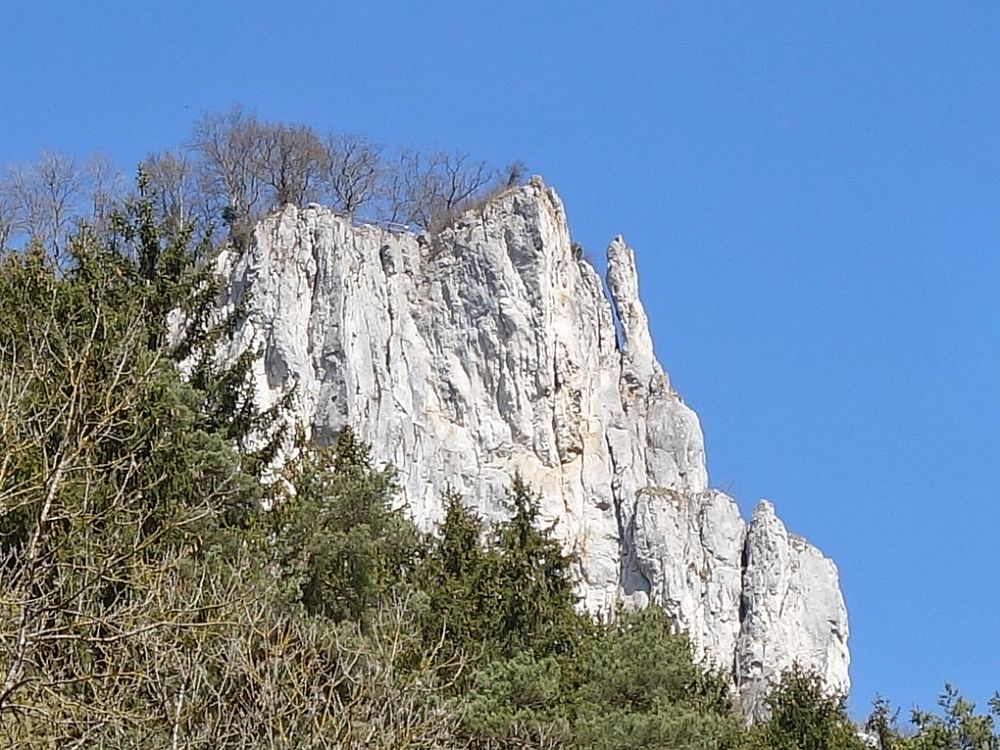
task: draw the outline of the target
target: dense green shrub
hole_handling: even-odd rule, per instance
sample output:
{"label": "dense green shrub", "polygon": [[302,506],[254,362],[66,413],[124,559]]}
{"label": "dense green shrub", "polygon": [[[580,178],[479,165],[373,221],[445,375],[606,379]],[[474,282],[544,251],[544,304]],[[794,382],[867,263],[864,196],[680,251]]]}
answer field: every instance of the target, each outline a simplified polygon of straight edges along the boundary
{"label": "dense green shrub", "polygon": [[621,615],[613,624],[595,628],[569,652],[538,657],[528,652],[491,663],[477,672],[469,696],[469,708],[464,725],[471,737],[485,746],[516,747],[522,742],[547,742],[574,748],[607,748],[730,747],[738,740],[742,725],[731,704],[724,678],[701,669],[693,660],[688,638],[675,634],[668,618],[657,608],[641,612]]}

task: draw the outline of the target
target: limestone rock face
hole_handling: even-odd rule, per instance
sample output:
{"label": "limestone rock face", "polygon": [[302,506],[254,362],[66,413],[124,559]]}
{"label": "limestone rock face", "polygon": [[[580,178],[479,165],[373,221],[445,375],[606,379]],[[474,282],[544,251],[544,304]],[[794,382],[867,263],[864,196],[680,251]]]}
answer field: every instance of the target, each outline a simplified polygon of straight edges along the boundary
{"label": "limestone rock face", "polygon": [[843,693],[849,689],[846,610],[839,588],[829,586],[838,579],[835,565],[805,540],[788,533],[769,502],[762,500],[755,510],[747,532],[742,596],[744,615],[736,651],[736,673],[746,711],[756,718],[764,714],[762,689],[768,676],[787,668],[790,654],[802,665],[816,667],[829,686]]}
{"label": "limestone rock face", "polygon": [[847,619],[834,565],[815,549],[787,534],[769,504],[762,504],[747,527],[733,499],[708,487],[703,438],[697,415],[681,400],[655,357],[646,314],[639,297],[634,253],[619,236],[608,247],[607,295],[599,276],[572,246],[561,200],[535,177],[529,185],[507,191],[435,235],[398,233],[373,225],[359,225],[318,206],[290,207],[260,223],[248,251],[221,256],[219,270],[227,281],[224,306],[250,301],[226,354],[261,348],[255,371],[257,399],[268,407],[294,387],[292,415],[316,441],[327,441],[347,424],[372,445],[377,457],[398,467],[406,505],[418,524],[429,529],[441,518],[443,490],[453,486],[489,520],[503,516],[502,498],[515,470],[542,494],[542,514],[576,555],[582,607],[605,614],[617,606],[661,605],[691,637],[698,654],[731,674],[745,694],[796,660],[825,674],[832,685],[847,688]]}

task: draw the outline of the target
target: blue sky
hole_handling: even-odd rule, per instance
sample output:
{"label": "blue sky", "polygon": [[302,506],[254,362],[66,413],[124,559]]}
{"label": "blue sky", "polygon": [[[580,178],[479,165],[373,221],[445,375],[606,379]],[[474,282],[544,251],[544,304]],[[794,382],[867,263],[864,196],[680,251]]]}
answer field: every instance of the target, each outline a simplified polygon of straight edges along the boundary
{"label": "blue sky", "polygon": [[390,144],[457,147],[499,164],[520,158],[561,192],[576,239],[597,256],[617,232],[634,245],[657,350],[677,388],[703,419],[712,480],[750,511],[759,496],[771,498],[790,529],[806,536],[837,561],[851,617],[855,714],[863,714],[877,691],[906,710],[914,703],[930,708],[946,679],[981,704],[1000,684],[1000,236],[1000,6],[994,2],[689,3],[503,2],[170,2],[5,0],[0,28],[0,162],[31,160],[44,148],[105,153],[125,164],[184,141],[196,116],[241,102],[262,117],[360,133]]}

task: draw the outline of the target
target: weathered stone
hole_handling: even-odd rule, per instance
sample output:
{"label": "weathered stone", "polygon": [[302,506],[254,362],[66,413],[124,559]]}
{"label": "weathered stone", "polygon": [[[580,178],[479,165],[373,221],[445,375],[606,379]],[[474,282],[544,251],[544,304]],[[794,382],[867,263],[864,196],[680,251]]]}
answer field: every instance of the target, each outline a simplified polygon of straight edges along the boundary
{"label": "weathered stone", "polygon": [[845,693],[849,688],[848,622],[844,600],[837,584],[838,576],[836,566],[805,540],[788,533],[769,502],[762,499],[755,510],[747,531],[742,596],[743,621],[736,651],[735,673],[745,709],[750,716],[759,717],[764,714],[762,689],[769,680],[794,662],[817,671],[831,689]]}
{"label": "weathered stone", "polygon": [[543,494],[542,514],[578,558],[579,591],[586,609],[609,614],[617,605],[662,605],[690,635],[698,653],[732,674],[745,695],[795,660],[821,671],[835,687],[847,688],[847,622],[834,566],[811,547],[788,536],[768,505],[761,505],[748,529],[732,499],[708,488],[703,439],[697,415],[682,402],[656,358],[640,296],[633,252],[619,236],[608,247],[608,298],[594,268],[573,251],[561,200],[536,177],[528,186],[511,189],[432,236],[396,233],[375,225],[358,225],[321,207],[288,208],[258,225],[252,245],[242,256],[223,255],[219,268],[228,281],[224,304],[233,306],[250,292],[248,314],[234,333],[228,356],[261,346],[254,373],[259,402],[268,407],[294,387],[292,415],[317,440],[326,441],[348,423],[373,447],[378,458],[399,468],[406,505],[420,526],[431,529],[440,518],[444,489],[457,488],[489,520],[503,516],[503,496],[515,470]]}

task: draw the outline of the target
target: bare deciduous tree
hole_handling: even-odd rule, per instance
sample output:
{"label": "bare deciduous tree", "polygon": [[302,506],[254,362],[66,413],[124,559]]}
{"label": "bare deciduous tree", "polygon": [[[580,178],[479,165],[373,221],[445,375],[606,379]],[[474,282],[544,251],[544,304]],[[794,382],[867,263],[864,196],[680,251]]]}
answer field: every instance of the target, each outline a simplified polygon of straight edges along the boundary
{"label": "bare deciduous tree", "polygon": [[30,201],[37,201],[40,211],[37,217],[40,221],[33,233],[52,253],[59,263],[65,248],[65,242],[72,227],[74,217],[79,215],[78,208],[83,180],[82,170],[72,157],[58,152],[45,152],[30,170],[26,189],[35,195]]}
{"label": "bare deciduous tree", "polygon": [[192,144],[199,155],[200,178],[199,183],[202,191],[230,225],[244,231],[249,231],[248,225],[261,207],[263,179],[260,168],[260,146],[262,127],[257,118],[238,106],[224,114],[206,114],[194,125]]}
{"label": "bare deciduous tree", "polygon": [[[60,293],[63,282],[43,266],[12,259],[2,272],[20,276],[13,285],[4,277],[0,333],[0,736],[9,747],[163,747],[142,740],[151,730],[147,679],[164,653],[153,648],[158,641],[183,650],[186,638],[226,625],[219,617],[227,592],[219,592],[218,581],[192,569],[192,554],[214,509],[234,495],[235,464],[203,464],[223,469],[200,479],[198,493],[184,493],[185,505],[163,497],[163,486],[177,481],[155,467],[176,461],[179,454],[162,453],[177,435],[141,415],[162,384],[165,364],[149,350],[144,305],[137,302],[125,313],[105,305],[100,295],[87,301]],[[32,300],[23,312],[11,289],[31,289]],[[108,268],[106,283],[92,287],[101,292],[123,276]]]}
{"label": "bare deciduous tree", "polygon": [[34,169],[22,166],[8,166],[5,180],[17,219],[16,227],[18,232],[31,239],[37,239],[41,244],[46,245],[48,238],[45,234],[44,206],[42,194],[33,177]]}
{"label": "bare deciduous tree", "polygon": [[87,184],[89,203],[82,218],[95,227],[99,233],[105,232],[115,207],[124,195],[124,178],[118,165],[108,156],[101,154],[92,154],[84,163],[82,169],[83,176]]}
{"label": "bare deciduous tree", "polygon": [[261,179],[271,190],[271,207],[279,207],[288,204],[303,205],[318,198],[318,184],[322,175],[327,171],[328,156],[323,144],[312,129],[303,125],[268,124],[260,126],[257,159]]}
{"label": "bare deciduous tree", "polygon": [[38,161],[26,166],[7,167],[6,181],[7,193],[17,218],[16,229],[32,242],[36,242],[58,259],[65,246],[65,237],[68,232],[81,185],[81,174],[72,158],[64,154],[49,151],[44,153]]}
{"label": "bare deciduous tree", "polygon": [[400,215],[427,228],[436,229],[446,224],[484,193],[495,180],[496,172],[484,162],[471,160],[468,155],[458,152],[454,153],[438,152],[428,157],[409,149],[400,151],[398,158],[399,183],[395,184],[396,190],[401,185],[402,200],[397,202],[402,204]]}
{"label": "bare deciduous tree", "polygon": [[504,187],[514,187],[522,183],[527,172],[527,166],[522,160],[516,160],[506,166],[502,172],[505,178],[502,185]]}
{"label": "bare deciduous tree", "polygon": [[452,707],[440,704],[440,691],[447,688],[466,665],[463,657],[447,661],[440,657],[441,647],[421,647],[409,602],[399,599],[380,606],[365,634],[352,624],[335,625],[323,620],[306,620],[278,613],[264,599],[248,601],[230,638],[207,642],[193,660],[167,672],[174,677],[163,705],[176,708],[176,733],[183,747],[236,747],[303,748],[340,748],[354,750],[373,747],[456,748],[459,716]]}
{"label": "bare deciduous tree", "polygon": [[413,221],[414,206],[411,201],[410,184],[415,181],[415,177],[407,178],[408,172],[415,172],[414,164],[418,161],[419,157],[412,149],[399,148],[386,163],[377,188],[376,217],[387,222],[404,224]]}
{"label": "bare deciduous tree", "polygon": [[450,213],[460,210],[471,200],[484,191],[496,178],[496,172],[485,161],[475,161],[467,154],[461,152],[443,153],[435,155],[434,161],[438,191],[436,198],[445,212]]}
{"label": "bare deciduous tree", "polygon": [[123,183],[120,170],[108,157],[94,154],[82,163],[65,154],[45,151],[36,162],[7,167],[5,177],[0,184],[0,239],[5,245],[17,238],[36,243],[61,264],[69,237],[80,224],[86,223],[99,233],[106,232],[113,208],[123,195]]}
{"label": "bare deciduous tree", "polygon": [[4,181],[0,179],[0,252],[8,248],[10,243],[13,239],[17,222],[17,215],[14,202]]}
{"label": "bare deciduous tree", "polygon": [[364,138],[350,135],[330,135],[327,140],[328,168],[325,178],[325,183],[335,207],[352,215],[370,204],[375,200],[384,171],[380,148]]}
{"label": "bare deciduous tree", "polygon": [[205,197],[200,193],[195,166],[189,154],[183,151],[177,150],[151,154],[143,162],[141,167],[148,180],[159,218],[169,227],[175,229],[195,223],[203,230],[208,229],[209,217]]}

